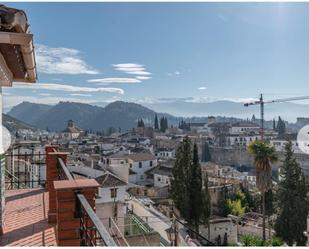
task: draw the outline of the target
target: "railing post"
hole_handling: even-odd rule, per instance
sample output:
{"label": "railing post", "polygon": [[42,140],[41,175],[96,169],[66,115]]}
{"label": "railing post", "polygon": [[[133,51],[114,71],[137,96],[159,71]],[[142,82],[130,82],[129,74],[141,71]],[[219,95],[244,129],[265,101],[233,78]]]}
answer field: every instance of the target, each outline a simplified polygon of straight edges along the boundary
{"label": "railing post", "polygon": [[48,222],[51,223],[55,223],[56,221],[56,193],[54,188],[53,181],[58,180],[58,172],[57,168],[58,162],[58,158],[61,158],[66,164],[67,154],[68,153],[58,152],[54,152],[54,149],[47,149],[46,152],[46,183],[47,189],[49,193],[49,201]]}
{"label": "railing post", "polygon": [[3,231],[5,220],[4,222],[5,216],[5,160],[3,155],[0,155],[0,235],[2,235],[4,231]]}
{"label": "railing post", "polygon": [[78,179],[76,180],[68,180],[54,181],[54,188],[56,192],[56,219],[57,223],[56,230],[56,234],[57,242],[58,246],[81,246],[81,235],[80,237],[81,225],[80,218],[77,214],[79,210],[75,210],[80,206],[75,204],[77,200],[76,193],[83,194],[92,208],[95,209],[95,196],[97,189],[100,185],[93,179]]}

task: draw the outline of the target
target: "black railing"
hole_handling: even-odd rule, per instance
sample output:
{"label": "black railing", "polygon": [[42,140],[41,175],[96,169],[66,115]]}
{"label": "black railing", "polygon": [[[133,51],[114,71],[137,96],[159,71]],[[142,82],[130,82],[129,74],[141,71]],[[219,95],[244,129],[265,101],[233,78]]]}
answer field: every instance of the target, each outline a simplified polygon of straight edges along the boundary
{"label": "black railing", "polygon": [[76,206],[77,204],[76,210],[78,210],[76,215],[80,220],[80,230],[81,246],[109,246],[116,247],[117,245],[104,226],[91,207],[86,199],[83,194],[77,194],[77,201]]}
{"label": "black railing", "polygon": [[45,162],[45,154],[40,152],[36,152],[32,149],[33,150],[27,152],[21,153],[20,148],[17,148],[17,152],[16,150],[10,152],[5,155],[5,181],[6,189],[13,189],[32,188],[41,187],[45,185],[46,178],[45,175],[46,170],[44,170]]}
{"label": "black railing", "polygon": [[72,175],[61,158],[58,158],[58,162],[57,166],[58,172],[58,179],[61,180],[72,180],[74,179]]}

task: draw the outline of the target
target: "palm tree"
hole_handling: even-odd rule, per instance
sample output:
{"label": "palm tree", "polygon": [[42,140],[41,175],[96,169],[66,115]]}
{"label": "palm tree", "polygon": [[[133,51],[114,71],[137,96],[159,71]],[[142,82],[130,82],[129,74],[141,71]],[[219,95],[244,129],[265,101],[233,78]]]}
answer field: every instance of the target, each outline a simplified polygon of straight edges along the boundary
{"label": "palm tree", "polygon": [[262,203],[263,225],[263,241],[267,240],[266,239],[265,226],[265,194],[272,186],[272,180],[271,176],[272,172],[271,167],[271,163],[272,163],[278,160],[274,147],[271,146],[263,141],[257,140],[249,144],[248,148],[249,154],[253,155],[256,168],[256,184],[258,188],[262,195]]}

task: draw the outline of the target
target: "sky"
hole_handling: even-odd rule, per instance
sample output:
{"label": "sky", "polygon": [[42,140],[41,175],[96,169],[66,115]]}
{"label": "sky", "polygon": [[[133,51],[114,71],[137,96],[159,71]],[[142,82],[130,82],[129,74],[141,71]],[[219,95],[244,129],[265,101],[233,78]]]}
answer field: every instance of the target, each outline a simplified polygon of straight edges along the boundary
{"label": "sky", "polygon": [[34,38],[38,76],[38,83],[32,85],[16,84],[11,88],[4,88],[4,107],[8,108],[24,101],[52,104],[62,100],[90,103],[107,103],[117,100],[137,102],[141,104],[159,102],[163,99],[184,99],[196,102],[204,102],[218,100],[246,101],[257,97],[262,92],[267,99],[306,95],[309,91],[309,3],[290,3],[9,3],[8,6],[24,10],[27,14]]}

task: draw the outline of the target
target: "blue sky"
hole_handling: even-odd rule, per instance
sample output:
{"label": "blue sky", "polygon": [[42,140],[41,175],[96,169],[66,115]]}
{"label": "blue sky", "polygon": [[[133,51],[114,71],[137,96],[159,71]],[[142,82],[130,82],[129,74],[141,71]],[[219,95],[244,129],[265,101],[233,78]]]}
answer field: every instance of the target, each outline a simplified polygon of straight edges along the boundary
{"label": "blue sky", "polygon": [[199,102],[226,99],[241,101],[258,96],[262,91],[267,98],[277,98],[304,95],[309,91],[309,4],[284,3],[110,3],[10,3],[9,6],[22,9],[26,11],[35,39],[39,82],[31,87],[15,84],[13,88],[4,88],[4,106],[9,107],[24,100],[45,103],[55,103],[61,100],[77,101],[89,103],[122,100],[144,103],[159,101],[163,98],[189,98],[193,101]]}

